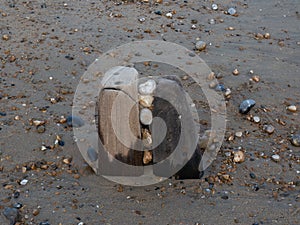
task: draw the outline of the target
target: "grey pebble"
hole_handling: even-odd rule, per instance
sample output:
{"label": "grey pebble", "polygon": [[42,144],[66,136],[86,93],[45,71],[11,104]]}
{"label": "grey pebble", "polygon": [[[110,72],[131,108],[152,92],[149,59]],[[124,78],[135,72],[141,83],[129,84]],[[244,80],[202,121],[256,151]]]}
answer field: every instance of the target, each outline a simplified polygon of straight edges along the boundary
{"label": "grey pebble", "polygon": [[269,134],[272,134],[275,130],[275,128],[271,125],[264,125],[263,128],[263,130]]}
{"label": "grey pebble", "polygon": [[45,131],[46,130],[44,125],[39,125],[41,126],[37,126],[37,128],[36,128],[38,133],[44,133]]}
{"label": "grey pebble", "polygon": [[296,135],[292,135],[291,140],[290,140],[292,145],[297,146],[295,147],[300,147],[300,134],[294,134]]}
{"label": "grey pebble", "polygon": [[256,102],[252,99],[246,99],[248,100],[244,100],[240,105],[239,108],[239,112],[243,114],[247,114],[251,109],[251,108],[255,106]]}
{"label": "grey pebble", "polygon": [[10,225],[14,225],[16,222],[18,218],[19,214],[18,209],[15,208],[5,207],[3,213],[4,216],[10,221]]}

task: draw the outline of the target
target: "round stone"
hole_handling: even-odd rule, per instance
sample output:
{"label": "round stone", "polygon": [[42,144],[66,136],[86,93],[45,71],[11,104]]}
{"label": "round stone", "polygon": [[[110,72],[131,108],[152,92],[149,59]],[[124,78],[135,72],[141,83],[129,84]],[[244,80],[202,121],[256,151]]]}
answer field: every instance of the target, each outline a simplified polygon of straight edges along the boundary
{"label": "round stone", "polygon": [[153,119],[152,112],[147,108],[143,108],[140,112],[140,122],[145,125],[149,125],[151,124]]}
{"label": "round stone", "polygon": [[212,4],[211,7],[213,10],[218,10],[218,5],[216,4]]}
{"label": "round stone", "polygon": [[41,125],[36,128],[38,133],[44,133],[45,131],[45,126],[43,125]]}
{"label": "round stone", "polygon": [[232,15],[236,14],[236,10],[233,8],[229,8],[227,12],[228,12],[228,14]]}
{"label": "round stone", "polygon": [[139,88],[139,93],[142,95],[149,95],[153,94],[153,93],[156,88],[156,83],[153,79],[149,79],[149,80],[139,85],[138,90]]}
{"label": "round stone", "polygon": [[275,155],[271,155],[273,156],[271,157],[273,161],[277,162],[280,161],[280,156],[277,154],[273,154]]}
{"label": "round stone", "polygon": [[263,129],[266,133],[271,134],[275,131],[275,128],[271,125],[265,125],[264,124]]}
{"label": "round stone", "polygon": [[294,135],[292,135],[291,141],[292,145],[297,146],[295,147],[300,147],[300,135],[298,134]]}
{"label": "round stone", "polygon": [[245,161],[245,153],[242,151],[240,150],[236,152],[235,151],[233,161],[237,163],[241,163]]}
{"label": "round stone", "polygon": [[255,123],[259,123],[260,121],[260,117],[256,116],[255,117],[254,115],[253,120]]}
{"label": "round stone", "polygon": [[256,102],[254,100],[250,99],[246,100],[245,100],[240,104],[239,111],[239,112],[243,114],[247,114],[254,105],[255,107]]}
{"label": "round stone", "polygon": [[295,105],[291,105],[287,107],[287,110],[291,112],[296,112],[297,111],[297,107]]}
{"label": "round stone", "polygon": [[200,51],[207,49],[206,48],[206,44],[207,46],[206,42],[202,41],[198,41],[197,43],[196,41],[195,48]]}

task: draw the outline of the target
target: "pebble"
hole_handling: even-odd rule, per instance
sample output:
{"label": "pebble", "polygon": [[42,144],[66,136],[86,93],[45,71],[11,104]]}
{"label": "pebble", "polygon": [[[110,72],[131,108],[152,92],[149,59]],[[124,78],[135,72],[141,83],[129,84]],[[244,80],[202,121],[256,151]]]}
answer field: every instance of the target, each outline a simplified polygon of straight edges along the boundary
{"label": "pebble", "polygon": [[211,7],[213,10],[218,10],[218,5],[216,4],[212,4]]}
{"label": "pebble", "polygon": [[275,130],[275,128],[271,125],[264,125],[263,128],[263,130],[269,134],[272,134]]}
{"label": "pebble", "polygon": [[297,111],[297,107],[295,105],[291,105],[286,108],[286,109],[291,112],[296,112]]}
{"label": "pebble", "polygon": [[280,161],[280,156],[277,154],[273,154],[275,155],[271,155],[273,156],[271,157],[273,161],[278,162]]}
{"label": "pebble", "polygon": [[87,154],[89,158],[92,162],[96,161],[98,158],[98,154],[95,150],[94,148],[90,147],[89,147],[87,151]]}
{"label": "pebble", "polygon": [[216,91],[225,92],[226,92],[226,89],[224,85],[222,84],[218,84],[215,88]]}
{"label": "pebble", "polygon": [[15,208],[5,207],[3,213],[4,216],[10,221],[10,225],[14,225],[16,222],[18,218],[19,214],[18,209]]}
{"label": "pebble", "polygon": [[235,68],[232,73],[232,74],[236,76],[240,74],[239,73],[238,69]]}
{"label": "pebble", "polygon": [[153,93],[156,88],[156,82],[152,79],[150,79],[144,83],[141,83],[138,88],[139,89],[139,93],[142,95],[149,95],[153,94]]}
{"label": "pebble", "polygon": [[14,208],[19,209],[23,207],[24,206],[20,203],[17,203],[13,204],[13,206]]}
{"label": "pebble", "polygon": [[255,76],[252,76],[251,80],[253,80],[255,82],[259,82],[260,81],[260,77],[257,75],[253,75]]}
{"label": "pebble", "polygon": [[45,222],[40,222],[39,225],[49,225],[51,224],[47,221],[43,221]]}
{"label": "pebble", "polygon": [[251,108],[255,106],[256,102],[252,99],[247,99],[249,100],[245,100],[240,104],[239,108],[239,112],[242,114],[247,114],[251,109]]}
{"label": "pebble", "polygon": [[167,19],[168,18],[172,18],[173,16],[173,14],[169,12],[169,13],[166,14]]}
{"label": "pebble", "polygon": [[255,179],[256,177],[256,175],[252,172],[249,174],[252,179]]}
{"label": "pebble", "polygon": [[44,133],[45,131],[45,126],[43,125],[39,125],[41,126],[37,126],[37,128],[36,128],[38,133]]}
{"label": "pebble", "polygon": [[76,127],[76,128],[80,127],[84,125],[84,122],[80,117],[76,116],[68,116],[66,121],[68,126],[72,127]]}
{"label": "pebble", "polygon": [[139,102],[143,107],[147,107],[147,108],[151,107],[152,103],[153,103],[154,97],[150,95],[140,95],[139,98]]}
{"label": "pebble", "polygon": [[210,19],[209,22],[209,24],[214,25],[216,23],[215,19]]}
{"label": "pebble", "polygon": [[254,115],[253,120],[255,123],[259,123],[260,121],[260,117],[256,116],[255,117]]}
{"label": "pebble", "polygon": [[149,125],[151,124],[153,119],[152,112],[147,108],[143,108],[140,112],[140,119],[141,123],[145,125]]}
{"label": "pebble", "polygon": [[202,41],[197,41],[195,45],[196,50],[200,50],[199,51],[205,50],[207,45],[206,42]]}
{"label": "pebble", "polygon": [[236,9],[232,8],[229,8],[227,11],[229,15],[235,15],[236,13]]}
{"label": "pebble", "polygon": [[300,147],[300,134],[295,134],[297,135],[292,135],[291,140],[290,140],[292,145],[297,146],[295,147]]}
{"label": "pebble", "polygon": [[224,94],[226,96],[224,97],[229,97],[232,92],[231,91],[229,88],[227,88]]}
{"label": "pebble", "polygon": [[24,186],[25,185],[29,182],[28,181],[27,179],[24,179],[19,183]]}
{"label": "pebble", "polygon": [[239,131],[235,133],[235,136],[238,137],[242,137],[243,133],[240,131]]}
{"label": "pebble", "polygon": [[243,151],[239,150],[240,151],[234,152],[234,156],[233,161],[237,163],[241,163],[245,161],[245,153]]}

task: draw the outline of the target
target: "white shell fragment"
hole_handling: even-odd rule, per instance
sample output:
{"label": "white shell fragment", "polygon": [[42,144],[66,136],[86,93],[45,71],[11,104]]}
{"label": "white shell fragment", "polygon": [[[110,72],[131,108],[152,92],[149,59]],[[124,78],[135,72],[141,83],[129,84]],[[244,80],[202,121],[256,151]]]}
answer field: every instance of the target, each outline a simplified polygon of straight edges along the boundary
{"label": "white shell fragment", "polygon": [[145,125],[149,125],[151,124],[153,119],[152,112],[147,108],[143,108],[140,112],[140,122]]}
{"label": "white shell fragment", "polygon": [[142,107],[147,107],[147,108],[151,107],[152,103],[153,103],[154,97],[150,95],[140,95],[139,97],[139,101],[140,105],[144,106]]}
{"label": "white shell fragment", "polygon": [[156,82],[152,79],[150,79],[144,83],[141,83],[138,88],[140,94],[143,95],[149,95],[153,94],[153,93],[156,88]]}

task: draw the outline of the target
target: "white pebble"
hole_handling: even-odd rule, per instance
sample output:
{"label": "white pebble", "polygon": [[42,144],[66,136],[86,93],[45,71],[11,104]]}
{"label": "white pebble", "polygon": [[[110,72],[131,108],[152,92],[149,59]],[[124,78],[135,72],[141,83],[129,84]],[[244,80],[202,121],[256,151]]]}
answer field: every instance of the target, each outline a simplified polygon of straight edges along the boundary
{"label": "white pebble", "polygon": [[280,156],[278,154],[274,154],[273,156],[272,154],[272,160],[276,162],[280,161]]}
{"label": "white pebble", "polygon": [[213,10],[217,10],[218,9],[218,5],[216,4],[212,4],[211,7]]}
{"label": "white pebble", "polygon": [[255,117],[254,115],[253,120],[255,123],[259,123],[260,121],[260,117],[256,116]]}
{"label": "white pebble", "polygon": [[25,185],[29,182],[28,181],[27,179],[23,179],[20,183],[21,185]]}
{"label": "white pebble", "polygon": [[197,41],[195,47],[197,50],[201,51],[205,49],[207,44],[203,41]]}
{"label": "white pebble", "polygon": [[242,137],[243,133],[240,131],[239,131],[235,133],[235,136],[238,137]]}
{"label": "white pebble", "polygon": [[296,112],[297,111],[297,107],[295,105],[291,105],[286,108],[286,109],[291,112]]}
{"label": "white pebble", "polygon": [[140,112],[140,119],[141,123],[145,125],[149,125],[151,124],[153,119],[152,112],[147,108],[143,108]]}
{"label": "white pebble", "polygon": [[166,14],[167,19],[168,18],[172,18],[173,14],[169,12],[169,13]]}
{"label": "white pebble", "polygon": [[154,80],[150,79],[144,83],[140,84],[139,87],[139,93],[142,95],[151,95],[154,91],[156,88],[156,82]]}

